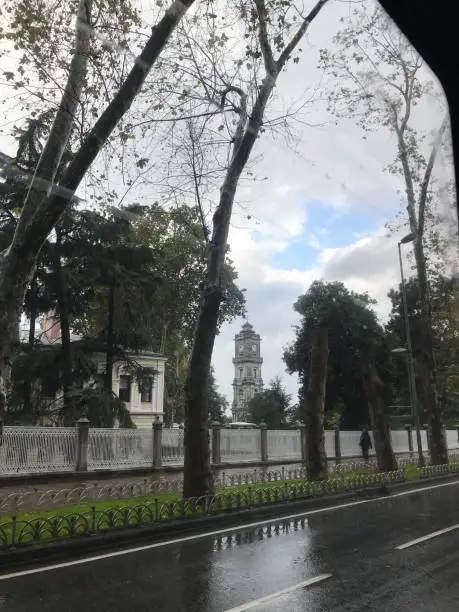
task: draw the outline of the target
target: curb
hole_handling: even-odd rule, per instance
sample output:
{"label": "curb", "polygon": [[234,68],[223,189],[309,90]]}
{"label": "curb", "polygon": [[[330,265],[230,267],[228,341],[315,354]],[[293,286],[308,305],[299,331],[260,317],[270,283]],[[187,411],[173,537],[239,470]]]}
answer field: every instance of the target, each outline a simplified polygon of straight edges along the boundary
{"label": "curb", "polygon": [[243,529],[245,523],[264,519],[268,520],[277,519],[281,521],[284,515],[288,515],[296,512],[301,513],[354,501],[392,495],[402,491],[422,488],[429,485],[458,481],[458,475],[445,474],[437,477],[361,489],[333,495],[327,495],[317,498],[306,498],[250,507],[240,510],[236,509],[219,514],[194,518],[178,519],[141,527],[130,527],[92,536],[85,536],[38,546],[32,546],[0,552],[0,571],[49,562],[63,561],[101,551],[144,543],[160,542],[173,537],[179,538],[188,535],[202,533],[211,530],[226,528],[230,530],[237,528]]}

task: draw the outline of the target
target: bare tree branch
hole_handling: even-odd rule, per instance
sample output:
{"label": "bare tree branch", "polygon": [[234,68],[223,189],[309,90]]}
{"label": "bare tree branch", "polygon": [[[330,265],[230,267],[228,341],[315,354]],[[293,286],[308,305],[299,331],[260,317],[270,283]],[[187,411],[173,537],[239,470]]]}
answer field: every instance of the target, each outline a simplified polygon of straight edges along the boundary
{"label": "bare tree branch", "polygon": [[[92,0],[80,0],[76,24],[75,51],[71,61],[69,73],[66,85],[52,128],[37,166],[24,203],[23,208],[16,232],[20,234],[27,225],[41,203],[49,194],[63,155],[74,125],[74,121],[82,90],[87,69],[89,47],[91,35],[90,22],[91,16]],[[37,184],[35,177],[42,180]],[[45,180],[46,188],[42,187]]]}
{"label": "bare tree branch", "polygon": [[263,57],[265,66],[265,70],[268,75],[277,75],[277,66],[273,56],[272,49],[269,40],[267,26],[268,17],[265,2],[264,0],[254,0],[258,16],[259,25],[258,32],[260,47]]}
{"label": "bare tree branch", "polygon": [[[118,123],[129,109],[151,69],[171,34],[188,8],[193,4],[194,0],[174,0],[158,24],[154,27],[151,35],[137,59],[132,69],[113,99],[104,111],[85,139],[82,145],[74,157],[63,177],[60,186],[71,191],[75,191],[92,163]],[[59,197],[53,197],[48,201],[43,202],[35,213],[33,227],[29,227],[30,235],[26,231],[21,242],[27,249],[26,242],[34,244],[39,240],[41,243],[59,218],[63,211],[66,203]]]}
{"label": "bare tree branch", "polygon": [[197,164],[197,154],[196,149],[198,140],[199,143],[199,138],[196,138],[193,132],[193,127],[190,122],[188,125],[188,129],[191,146],[191,164],[195,194],[195,196],[199,212],[203,233],[206,244],[209,242],[209,231],[205,222],[205,219],[202,201],[200,191],[200,173],[198,173]]}
{"label": "bare tree branch", "polygon": [[418,234],[421,238],[424,231],[425,217],[425,213],[427,198],[427,193],[433,169],[437,155],[441,145],[442,140],[449,122],[448,116],[445,117],[436,135],[429,157],[420,189],[418,201]]}
{"label": "bare tree branch", "polygon": [[327,2],[329,0],[319,0],[303,21],[300,27],[290,41],[286,46],[277,61],[276,64],[279,72],[283,68],[289,58],[306,32],[310,24],[318,14]]}

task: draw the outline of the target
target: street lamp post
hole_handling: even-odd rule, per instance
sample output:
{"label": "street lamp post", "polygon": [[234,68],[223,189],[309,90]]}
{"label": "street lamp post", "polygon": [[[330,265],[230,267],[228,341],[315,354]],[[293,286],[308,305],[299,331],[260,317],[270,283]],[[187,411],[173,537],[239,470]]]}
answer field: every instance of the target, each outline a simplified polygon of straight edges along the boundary
{"label": "street lamp post", "polygon": [[404,314],[404,320],[406,339],[406,349],[395,349],[391,352],[398,353],[405,353],[407,356],[409,385],[410,401],[412,409],[412,415],[414,419],[416,434],[419,467],[423,467],[425,463],[422,447],[421,432],[421,427],[416,385],[414,363],[412,347],[406,289],[402,258],[401,245],[408,243],[414,240],[414,234],[410,233],[398,242],[398,249],[401,279],[402,299]]}

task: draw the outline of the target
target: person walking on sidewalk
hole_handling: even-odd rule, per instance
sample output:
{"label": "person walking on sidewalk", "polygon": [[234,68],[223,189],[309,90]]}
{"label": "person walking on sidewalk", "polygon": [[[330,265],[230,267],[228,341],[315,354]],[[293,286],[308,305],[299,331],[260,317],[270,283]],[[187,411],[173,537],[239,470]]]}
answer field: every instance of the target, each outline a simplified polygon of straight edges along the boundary
{"label": "person walking on sidewalk", "polygon": [[369,456],[369,451],[372,447],[372,442],[367,427],[364,427],[361,434],[359,444],[361,448],[363,459],[368,462]]}

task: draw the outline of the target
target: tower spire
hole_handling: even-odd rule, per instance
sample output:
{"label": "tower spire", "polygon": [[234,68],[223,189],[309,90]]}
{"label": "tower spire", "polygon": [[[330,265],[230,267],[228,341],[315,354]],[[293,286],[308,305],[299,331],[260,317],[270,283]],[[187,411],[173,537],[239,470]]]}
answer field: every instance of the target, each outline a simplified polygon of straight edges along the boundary
{"label": "tower spire", "polygon": [[253,327],[245,316],[241,331],[234,337],[235,347],[235,352],[233,360],[234,370],[234,375],[233,386],[234,394],[232,408],[233,422],[247,421],[248,415],[247,407],[250,400],[258,393],[262,390],[263,384],[261,373],[261,366],[263,362],[260,349],[261,339],[259,335],[255,331]]}

